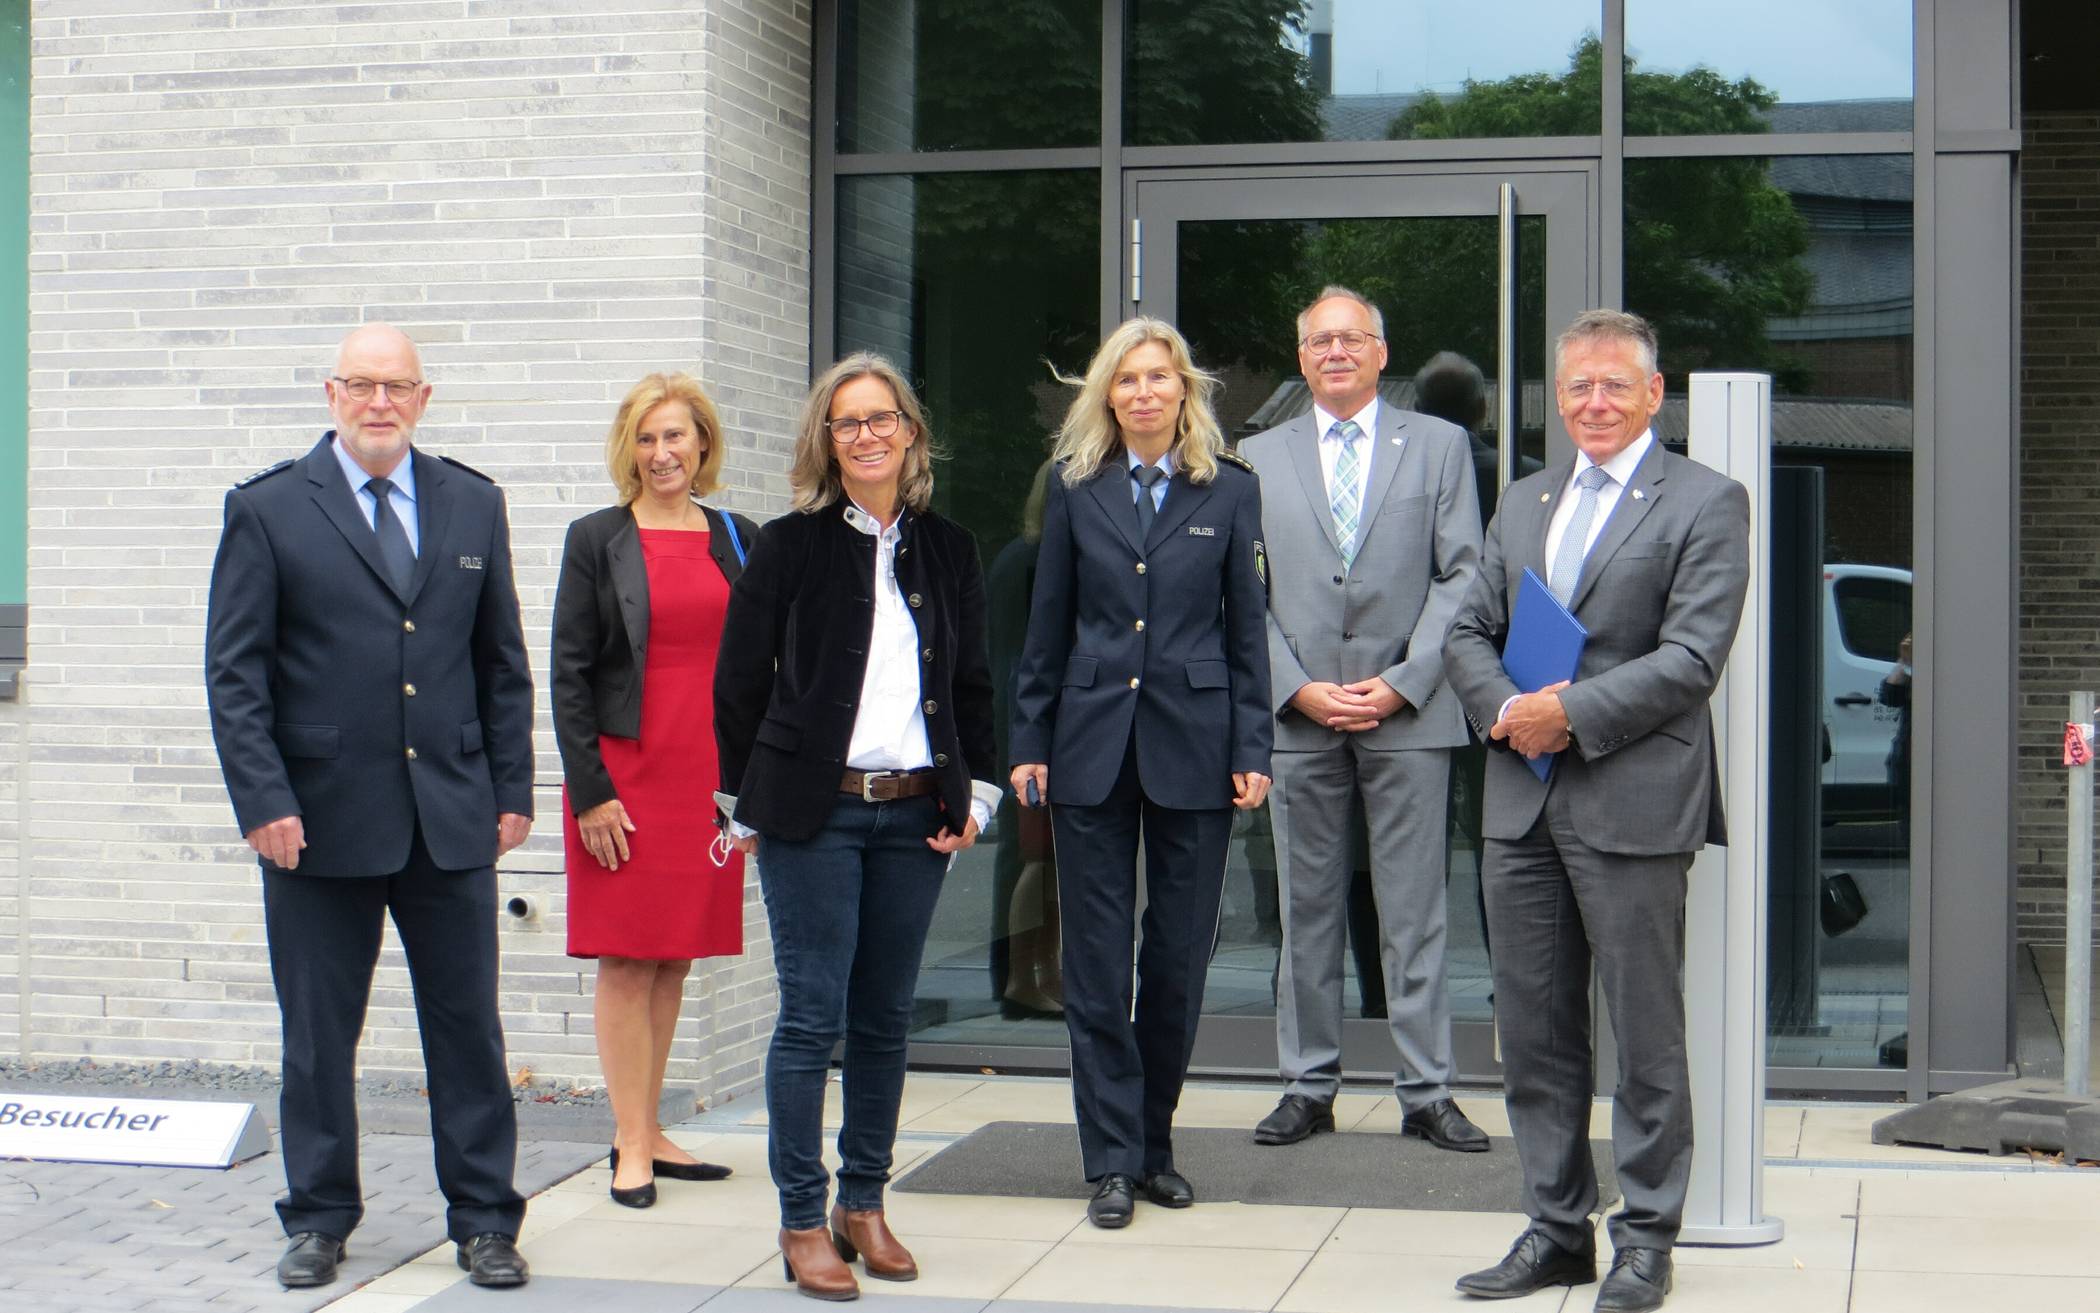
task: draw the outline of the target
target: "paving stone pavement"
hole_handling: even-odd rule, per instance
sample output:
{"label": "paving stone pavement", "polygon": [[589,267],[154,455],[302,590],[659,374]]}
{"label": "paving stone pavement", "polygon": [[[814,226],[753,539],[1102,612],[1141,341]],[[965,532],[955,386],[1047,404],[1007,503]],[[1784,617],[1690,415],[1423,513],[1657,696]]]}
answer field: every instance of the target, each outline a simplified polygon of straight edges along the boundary
{"label": "paving stone pavement", "polygon": [[[0,1310],[40,1313],[302,1313],[322,1306],[444,1241],[443,1200],[436,1187],[429,1136],[368,1133],[359,1138],[367,1216],[349,1241],[349,1256],[336,1284],[305,1291],[283,1291],[273,1275],[285,1239],[273,1206],[285,1186],[275,1133],[270,1152],[228,1170],[129,1167],[16,1160],[0,1161]],[[520,1144],[516,1186],[528,1198],[604,1157],[603,1145],[528,1139]]]}

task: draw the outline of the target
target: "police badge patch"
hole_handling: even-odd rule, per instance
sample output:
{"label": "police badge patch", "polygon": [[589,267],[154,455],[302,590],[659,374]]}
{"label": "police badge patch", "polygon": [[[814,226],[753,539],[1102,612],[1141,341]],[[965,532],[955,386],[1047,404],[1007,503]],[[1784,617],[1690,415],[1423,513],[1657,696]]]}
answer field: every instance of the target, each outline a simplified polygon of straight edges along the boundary
{"label": "police badge patch", "polygon": [[1264,544],[1261,539],[1253,542],[1254,563],[1258,578],[1265,592],[1268,586],[1266,554]]}

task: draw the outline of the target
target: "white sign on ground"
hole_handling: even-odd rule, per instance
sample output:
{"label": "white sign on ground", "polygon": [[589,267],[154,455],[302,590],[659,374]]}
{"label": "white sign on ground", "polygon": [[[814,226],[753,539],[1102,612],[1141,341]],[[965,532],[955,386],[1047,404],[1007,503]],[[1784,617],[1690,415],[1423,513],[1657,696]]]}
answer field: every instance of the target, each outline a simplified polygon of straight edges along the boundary
{"label": "white sign on ground", "polygon": [[228,1167],[268,1150],[268,1128],[252,1103],[204,1102],[144,1099],[110,1095],[86,1097],[0,1092],[0,1158],[163,1166]]}

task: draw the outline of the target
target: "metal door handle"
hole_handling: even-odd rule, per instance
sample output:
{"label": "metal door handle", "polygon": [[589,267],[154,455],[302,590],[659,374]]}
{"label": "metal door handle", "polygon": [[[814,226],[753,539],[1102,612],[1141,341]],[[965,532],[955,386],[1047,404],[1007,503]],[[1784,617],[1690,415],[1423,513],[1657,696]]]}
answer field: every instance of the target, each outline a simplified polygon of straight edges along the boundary
{"label": "metal door handle", "polygon": [[1847,707],[1870,705],[1874,699],[1865,694],[1859,693],[1853,693],[1838,696],[1832,700],[1837,706]]}

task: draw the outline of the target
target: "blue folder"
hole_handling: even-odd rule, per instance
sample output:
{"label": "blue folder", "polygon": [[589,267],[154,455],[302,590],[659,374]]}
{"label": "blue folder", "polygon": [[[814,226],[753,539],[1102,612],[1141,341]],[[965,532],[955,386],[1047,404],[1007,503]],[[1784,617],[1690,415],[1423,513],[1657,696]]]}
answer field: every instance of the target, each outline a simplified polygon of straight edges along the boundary
{"label": "blue folder", "polygon": [[[1536,572],[1527,567],[1519,584],[1518,595],[1503,652],[1503,667],[1520,692],[1530,693],[1564,680],[1573,681],[1588,635],[1587,629],[1563,606]],[[1543,783],[1549,778],[1557,753],[1524,760]]]}

